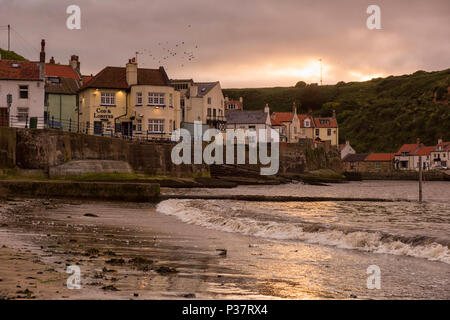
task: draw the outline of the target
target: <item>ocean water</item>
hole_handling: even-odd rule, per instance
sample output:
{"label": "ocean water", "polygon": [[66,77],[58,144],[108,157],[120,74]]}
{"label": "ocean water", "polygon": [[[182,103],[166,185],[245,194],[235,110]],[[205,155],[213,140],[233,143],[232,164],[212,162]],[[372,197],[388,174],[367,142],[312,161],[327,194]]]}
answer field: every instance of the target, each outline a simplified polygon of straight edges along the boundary
{"label": "ocean water", "polygon": [[424,200],[421,204],[416,201],[418,194],[418,183],[413,181],[367,181],[325,186],[314,186],[299,184],[290,184],[278,186],[240,186],[234,189],[164,190],[165,193],[179,194],[241,194],[299,196],[368,197],[394,199],[399,201],[391,202],[259,202],[224,200],[189,200],[169,199],[158,204],[157,211],[167,215],[173,216],[186,223],[196,225],[213,230],[222,231],[277,241],[288,241],[309,243],[349,250],[358,250],[373,254],[384,254],[413,257],[450,264],[450,182],[425,182],[423,188]]}

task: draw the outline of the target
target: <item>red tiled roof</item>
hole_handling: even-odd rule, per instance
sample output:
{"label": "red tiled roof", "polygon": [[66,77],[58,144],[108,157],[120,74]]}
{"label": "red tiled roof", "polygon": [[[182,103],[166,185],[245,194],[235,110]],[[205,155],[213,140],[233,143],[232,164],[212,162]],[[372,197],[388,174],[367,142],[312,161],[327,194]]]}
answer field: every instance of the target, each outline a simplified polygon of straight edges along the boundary
{"label": "red tiled roof", "polygon": [[284,124],[276,119],[275,119],[271,117],[270,119],[271,121],[272,126],[284,126]]}
{"label": "red tiled roof", "polygon": [[300,126],[301,128],[305,128],[304,124],[304,120],[306,119],[310,119],[310,127],[314,127],[314,122],[312,116],[310,116],[306,114],[298,114],[298,117],[300,122]]}
{"label": "red tiled roof", "polygon": [[[126,80],[126,67],[106,67],[92,78],[88,83],[84,84],[80,90],[87,88],[99,88],[122,89],[128,89],[129,86]],[[138,68],[138,85],[155,85],[166,86],[171,85],[164,70],[161,66],[159,69],[148,69]]]}
{"label": "red tiled roof", "polygon": [[425,146],[421,147],[418,151],[416,151],[414,155],[430,155],[431,153],[435,148],[435,146]]}
{"label": "red tiled roof", "polygon": [[63,65],[50,63],[46,63],[45,66],[45,75],[48,76],[53,77],[70,78],[79,80],[80,78],[76,71],[70,66],[68,65]]}
{"label": "red tiled roof", "polygon": [[[450,142],[442,142],[437,145],[433,151],[450,151]],[[438,150],[438,147],[442,147],[442,150]]]}
{"label": "red tiled roof", "polygon": [[417,144],[406,144],[402,145],[395,155],[401,155],[402,152],[409,152],[410,155],[413,155],[415,151],[419,148],[419,144],[415,143]]}
{"label": "red tiled roof", "polygon": [[275,121],[282,122],[291,122],[292,118],[293,117],[291,112],[274,112],[273,114],[272,112],[271,118],[275,120]]}
{"label": "red tiled roof", "polygon": [[393,153],[373,153],[369,155],[364,161],[392,161],[394,158],[395,154]]}
{"label": "red tiled roof", "polygon": [[[25,61],[5,60],[0,60],[0,80],[40,80],[40,67],[38,63],[34,62]],[[12,67],[13,64],[17,64],[19,67]]]}
{"label": "red tiled roof", "polygon": [[[331,118],[327,118],[317,117],[319,118],[314,118],[314,121],[315,127],[322,128],[337,128],[337,123],[335,119]],[[323,121],[327,121],[329,123],[323,123]]]}
{"label": "red tiled roof", "polygon": [[93,79],[93,78],[92,74],[91,76],[87,76],[83,75],[82,78],[83,84],[87,84],[89,81]]}

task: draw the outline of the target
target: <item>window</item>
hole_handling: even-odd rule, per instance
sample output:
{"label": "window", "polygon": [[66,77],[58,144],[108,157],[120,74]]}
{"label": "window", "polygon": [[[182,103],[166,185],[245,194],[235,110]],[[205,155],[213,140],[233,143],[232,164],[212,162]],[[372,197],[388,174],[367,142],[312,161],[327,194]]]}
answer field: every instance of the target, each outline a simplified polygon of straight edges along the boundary
{"label": "window", "polygon": [[304,128],[302,128],[301,133],[303,136],[306,135],[306,129]]}
{"label": "window", "polygon": [[207,116],[210,117],[211,117],[211,108],[208,108],[207,111]]}
{"label": "window", "polygon": [[213,118],[216,118],[216,109],[213,109]]}
{"label": "window", "polygon": [[176,90],[184,90],[188,89],[188,84],[186,83],[182,83],[180,84],[175,84],[175,86],[174,86]]}
{"label": "window", "polygon": [[151,106],[164,106],[165,104],[165,94],[163,93],[155,93],[149,92],[148,95],[148,105]]}
{"label": "window", "polygon": [[172,120],[169,120],[169,132],[172,132]]}
{"label": "window", "polygon": [[148,131],[154,133],[164,133],[164,119],[149,119],[148,122]]}
{"label": "window", "polygon": [[137,132],[142,132],[142,121],[143,120],[139,119],[137,121]]}
{"label": "window", "polygon": [[19,88],[19,95],[20,99],[28,99],[28,85],[20,85]]}
{"label": "window", "polygon": [[207,102],[209,104],[211,104],[211,97],[208,97]]}
{"label": "window", "polygon": [[108,106],[115,106],[115,93],[113,92],[101,92],[101,105]]}
{"label": "window", "polygon": [[184,98],[182,99],[180,99],[180,104],[182,108],[185,106],[185,102]]}
{"label": "window", "polygon": [[19,107],[17,109],[17,117],[19,122],[26,122],[28,119],[28,112],[29,108]]}
{"label": "window", "polygon": [[137,92],[136,95],[136,105],[138,106],[142,106],[142,92]]}
{"label": "window", "polygon": [[321,125],[329,125],[330,123],[330,121],[326,119],[320,119],[319,121]]}
{"label": "window", "polygon": [[316,136],[319,136],[320,130],[318,129],[315,130]]}
{"label": "window", "polygon": [[254,125],[250,126],[249,125],[249,130],[252,131],[256,131],[256,126],[252,126]]}
{"label": "window", "polygon": [[294,133],[297,134],[297,127],[294,126]]}
{"label": "window", "polygon": [[169,107],[173,107],[173,95],[171,94],[169,94]]}
{"label": "window", "polygon": [[304,121],[304,126],[306,127],[310,127],[310,122],[308,119]]}
{"label": "window", "polygon": [[378,170],[381,169],[381,165],[380,162],[376,162],[375,164],[375,168]]}
{"label": "window", "polygon": [[331,136],[331,129],[327,129],[327,135],[330,136]]}

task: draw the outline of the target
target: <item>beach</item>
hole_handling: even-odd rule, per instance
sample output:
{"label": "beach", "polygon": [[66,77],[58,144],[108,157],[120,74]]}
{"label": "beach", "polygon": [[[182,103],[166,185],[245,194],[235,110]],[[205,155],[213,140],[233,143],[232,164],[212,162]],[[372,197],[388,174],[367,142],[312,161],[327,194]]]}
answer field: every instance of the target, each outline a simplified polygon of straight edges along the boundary
{"label": "beach", "polygon": [[[450,299],[450,265],[448,261],[448,191],[436,193],[434,188],[447,190],[445,182],[427,182],[425,192],[429,200],[423,204],[400,202],[382,204],[354,203],[278,203],[213,200],[168,199],[156,204],[55,199],[33,199],[11,198],[3,200],[0,205],[0,297],[4,299]],[[413,199],[414,185],[409,182],[377,182],[352,183],[327,187],[296,185],[277,186],[279,194],[319,196],[324,195],[345,196],[359,190],[359,196],[382,196],[380,189],[393,198]],[[234,189],[161,190],[163,194],[254,194],[263,192],[274,195],[273,186],[242,186]],[[368,266],[377,265],[381,271],[381,289],[368,289]],[[81,289],[68,289],[66,283],[70,274],[66,273],[68,266],[80,267]]]}

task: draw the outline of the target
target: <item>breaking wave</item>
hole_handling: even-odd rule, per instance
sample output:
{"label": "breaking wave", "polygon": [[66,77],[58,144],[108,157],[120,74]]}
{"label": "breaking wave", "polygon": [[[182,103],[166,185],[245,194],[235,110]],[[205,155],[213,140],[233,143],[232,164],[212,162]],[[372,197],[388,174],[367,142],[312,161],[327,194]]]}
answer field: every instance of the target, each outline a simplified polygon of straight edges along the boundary
{"label": "breaking wave", "polygon": [[427,259],[431,261],[438,261],[450,264],[450,252],[448,243],[439,243],[436,239],[426,236],[416,236],[410,237],[394,235],[378,231],[368,230],[359,230],[336,226],[311,223],[286,221],[275,216],[271,219],[266,217],[252,217],[241,210],[235,210],[231,207],[226,207],[215,204],[213,200],[205,201],[169,199],[158,203],[157,210],[161,213],[174,216],[186,223],[193,224],[220,231],[233,232],[269,239],[282,240],[295,240],[347,249],[355,249],[368,252],[410,256]]}

